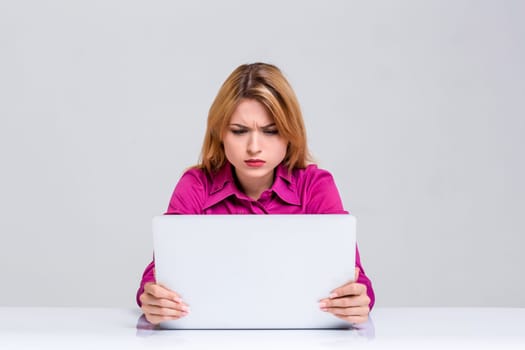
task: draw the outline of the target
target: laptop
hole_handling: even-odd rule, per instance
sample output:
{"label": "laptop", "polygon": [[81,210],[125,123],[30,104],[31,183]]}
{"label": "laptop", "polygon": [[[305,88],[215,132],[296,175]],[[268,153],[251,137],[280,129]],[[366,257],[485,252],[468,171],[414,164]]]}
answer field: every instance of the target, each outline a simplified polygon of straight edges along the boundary
{"label": "laptop", "polygon": [[352,280],[355,272],[356,221],[354,216],[343,214],[302,215],[166,215],[153,217],[153,237],[157,282],[177,292],[189,306],[189,314],[177,320],[161,322],[161,327],[172,329],[295,329],[350,328],[349,324],[326,312],[319,310],[318,301],[329,296],[330,291]]}

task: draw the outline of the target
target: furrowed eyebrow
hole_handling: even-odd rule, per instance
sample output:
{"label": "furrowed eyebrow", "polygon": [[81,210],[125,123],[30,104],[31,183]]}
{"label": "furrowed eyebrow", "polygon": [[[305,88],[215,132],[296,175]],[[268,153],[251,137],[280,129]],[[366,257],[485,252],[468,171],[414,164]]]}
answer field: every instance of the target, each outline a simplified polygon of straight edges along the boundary
{"label": "furrowed eyebrow", "polygon": [[271,124],[264,126],[261,127],[261,129],[265,129],[270,128],[276,126],[276,125],[275,123],[271,123]]}
{"label": "furrowed eyebrow", "polygon": [[241,128],[248,128],[248,127],[241,124],[240,124],[233,123],[229,125],[231,126],[235,126]]}
{"label": "furrowed eyebrow", "polygon": [[[229,125],[232,126],[233,126],[246,129],[250,129],[249,127],[241,124],[233,123]],[[262,126],[261,129],[267,129],[276,126],[276,124],[274,123],[272,123],[265,126]]]}

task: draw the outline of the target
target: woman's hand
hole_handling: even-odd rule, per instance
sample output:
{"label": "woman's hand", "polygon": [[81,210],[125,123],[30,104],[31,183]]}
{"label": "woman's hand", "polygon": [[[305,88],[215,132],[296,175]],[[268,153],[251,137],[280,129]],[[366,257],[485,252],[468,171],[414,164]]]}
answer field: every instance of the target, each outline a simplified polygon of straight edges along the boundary
{"label": "woman's hand", "polygon": [[[319,305],[322,311],[325,311],[331,313],[337,317],[351,323],[362,323],[367,321],[370,310],[369,306],[370,300],[367,294],[367,289],[365,285],[355,282],[350,282],[333,290],[328,298],[320,300]],[[357,281],[360,272],[359,268],[355,268],[355,281]]]}
{"label": "woman's hand", "polygon": [[189,311],[188,305],[185,304],[177,293],[155,283],[149,282],[144,285],[144,291],[139,298],[142,304],[141,308],[144,313],[147,320],[153,324],[158,324],[162,321],[175,320],[187,315]]}

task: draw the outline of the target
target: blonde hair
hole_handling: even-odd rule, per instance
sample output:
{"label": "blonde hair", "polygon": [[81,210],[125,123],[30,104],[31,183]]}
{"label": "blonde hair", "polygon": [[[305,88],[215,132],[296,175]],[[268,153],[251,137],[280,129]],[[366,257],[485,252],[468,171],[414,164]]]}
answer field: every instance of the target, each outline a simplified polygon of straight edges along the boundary
{"label": "blonde hair", "polygon": [[233,71],[223,84],[209,110],[207,126],[198,167],[205,169],[210,173],[216,172],[225,164],[226,158],[222,142],[222,138],[229,124],[232,114],[242,99],[254,99],[263,105],[273,118],[280,135],[288,142],[287,152],[284,159],[284,163],[290,171],[295,168],[305,168],[311,160],[306,141],[306,132],[302,115],[298,101],[293,90],[279,68],[273,65],[265,63],[243,64]]}

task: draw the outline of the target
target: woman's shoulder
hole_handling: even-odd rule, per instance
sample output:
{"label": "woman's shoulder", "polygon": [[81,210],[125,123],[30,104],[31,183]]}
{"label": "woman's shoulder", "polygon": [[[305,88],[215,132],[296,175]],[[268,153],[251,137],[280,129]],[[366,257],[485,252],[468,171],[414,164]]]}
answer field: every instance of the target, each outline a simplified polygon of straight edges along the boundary
{"label": "woman's shoulder", "polygon": [[206,188],[210,185],[211,180],[206,171],[206,170],[198,166],[192,166],[184,171],[179,180],[177,187],[182,187],[184,188],[189,187],[194,189],[196,186],[199,187]]}
{"label": "woman's shoulder", "polygon": [[312,163],[303,168],[298,168],[294,169],[293,173],[293,177],[296,182],[301,183],[309,183],[328,180],[333,182],[333,176],[327,169],[319,168],[317,164]]}
{"label": "woman's shoulder", "polygon": [[171,198],[167,212],[170,214],[199,214],[201,210],[202,206],[205,201],[209,186],[209,181],[207,176],[205,170],[198,167],[192,167],[185,170],[176,185]]}
{"label": "woman's shoulder", "polygon": [[198,179],[202,181],[207,179],[207,173],[205,169],[199,166],[191,166],[183,171],[181,178],[187,177],[189,178]]}
{"label": "woman's shoulder", "polygon": [[332,174],[328,170],[320,168],[315,164],[309,164],[306,168],[298,169],[295,173],[295,182],[296,188],[306,208],[306,213],[315,213],[319,214],[330,213],[345,213],[339,193]]}

